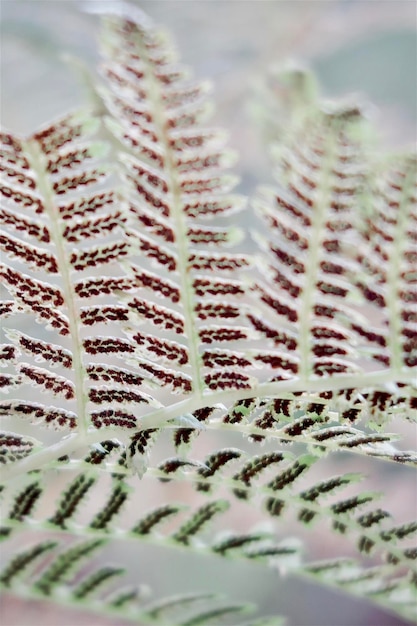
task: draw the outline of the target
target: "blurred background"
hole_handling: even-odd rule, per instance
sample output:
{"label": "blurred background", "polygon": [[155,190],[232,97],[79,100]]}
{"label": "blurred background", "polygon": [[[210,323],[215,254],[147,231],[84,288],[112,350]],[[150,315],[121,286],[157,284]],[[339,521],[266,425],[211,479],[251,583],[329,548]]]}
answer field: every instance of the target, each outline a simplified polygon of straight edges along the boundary
{"label": "blurred background", "polygon": [[[251,99],[267,68],[290,59],[298,60],[311,67],[317,75],[324,95],[330,97],[353,93],[375,104],[371,111],[385,147],[399,151],[416,143],[417,92],[416,6],[414,0],[136,0],[136,4],[171,32],[183,62],[192,67],[195,77],[211,80],[214,86],[215,123],[229,130],[231,147],[239,152],[238,172],[242,179],[241,190],[250,195],[258,185],[272,180],[267,155],[257,128],[251,118]],[[1,0],[1,121],[3,126],[19,134],[30,133],[49,120],[84,103],[85,95],[76,74],[64,58],[68,54],[80,58],[92,69],[98,60],[97,45],[98,19],[82,11],[89,4],[107,4],[99,0],[85,2],[58,0]],[[290,626],[401,626],[404,622],[369,605],[299,581],[279,578],[277,574],[246,564],[207,559],[202,570],[200,560],[173,551],[169,554],[142,546],[137,562],[137,581],[148,583],[160,593],[186,590],[191,580],[195,589],[206,588],[223,591],[227,583],[227,593],[234,600],[249,599],[260,604],[262,614],[288,614]],[[39,602],[18,603],[5,598],[0,619],[2,626],[48,625],[61,626],[123,626],[120,621],[92,618],[78,611],[60,611]],[[411,474],[404,468],[386,469],[384,464],[375,462],[369,484],[372,489],[386,488],[392,508],[398,507],[399,519],[410,519],[417,503],[409,498]],[[319,544],[313,557],[328,556],[331,546]],[[347,454],[340,462],[338,471],[353,467]],[[130,556],[127,545],[111,558]],[[356,461],[354,471],[368,471]],[[242,441],[222,444],[243,446]]]}
{"label": "blurred background", "polygon": [[[251,192],[256,185],[270,178],[270,169],[256,127],[250,120],[250,101],[268,67],[290,60],[298,60],[312,68],[317,75],[324,95],[330,97],[354,93],[376,105],[372,112],[384,143],[391,148],[398,149],[416,141],[417,79],[416,6],[413,0],[137,0],[139,5],[172,34],[183,62],[191,67],[196,77],[211,80],[214,86],[215,122],[228,129],[231,135],[231,144],[240,154],[239,172],[242,176],[244,192]],[[82,11],[90,5],[111,5],[114,0],[1,0],[2,68],[1,116],[3,125],[18,133],[28,133],[52,118],[84,102],[84,95],[77,75],[64,59],[64,54],[79,57],[91,68],[97,61],[97,18]]]}

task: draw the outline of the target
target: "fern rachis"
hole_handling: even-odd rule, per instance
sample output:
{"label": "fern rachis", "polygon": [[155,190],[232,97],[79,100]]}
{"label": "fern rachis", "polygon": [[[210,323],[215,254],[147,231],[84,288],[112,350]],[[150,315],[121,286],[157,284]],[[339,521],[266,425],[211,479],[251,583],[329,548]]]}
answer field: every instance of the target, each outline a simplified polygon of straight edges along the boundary
{"label": "fern rachis", "polygon": [[[3,536],[9,540],[31,528],[36,540],[7,562],[2,580],[6,589],[28,598],[44,597],[148,623],[206,623],[241,609],[236,606],[213,608],[211,594],[195,622],[189,608],[203,601],[199,594],[151,606],[136,590],[105,591],[105,585],[122,574],[119,566],[97,565],[94,555],[110,540],[140,542],[261,562],[369,598],[411,620],[414,551],[407,542],[416,531],[415,522],[396,524],[377,502],[378,493],[356,487],[364,478],[356,470],[328,476],[328,458],[374,458],[415,466],[415,453],[395,448],[396,435],[385,431],[391,417],[415,419],[415,335],[413,330],[415,199],[412,156],[379,164],[370,150],[361,113],[355,108],[309,106],[291,123],[277,163],[279,188],[262,190],[253,203],[259,218],[258,255],[246,255],[238,241],[242,231],[227,226],[245,202],[231,191],[236,180],[223,172],[228,160],[221,133],[199,127],[205,112],[205,89],[186,80],[162,34],[138,11],[128,16],[107,19],[103,41],[106,58],[92,108],[66,117],[23,140],[5,131],[2,136],[5,262],[1,271],[11,298],[3,306],[6,342],[1,352],[8,369],[2,383],[10,395],[1,404],[6,426],[2,435],[4,506]],[[351,546],[330,561],[303,562],[299,542],[281,535],[286,512],[294,517],[301,534],[314,536],[314,526],[325,524],[358,546],[356,559]],[[242,522],[227,534],[211,532],[206,526],[223,516],[227,529],[234,509]],[[54,474],[60,477],[58,504],[44,514],[49,482]],[[243,522],[256,516],[271,523],[270,529],[253,529]],[[185,502],[177,502],[179,485]]]}

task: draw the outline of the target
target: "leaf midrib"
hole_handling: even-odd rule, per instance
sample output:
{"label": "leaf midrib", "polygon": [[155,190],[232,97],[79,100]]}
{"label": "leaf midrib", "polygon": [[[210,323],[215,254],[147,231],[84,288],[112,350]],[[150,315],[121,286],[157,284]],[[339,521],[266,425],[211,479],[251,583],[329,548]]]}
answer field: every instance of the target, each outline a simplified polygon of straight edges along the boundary
{"label": "leaf midrib", "polygon": [[153,115],[156,132],[163,150],[165,167],[164,172],[167,178],[167,184],[172,196],[172,203],[170,207],[175,225],[177,264],[177,268],[180,278],[180,296],[183,307],[184,321],[184,335],[188,339],[189,361],[192,373],[193,392],[199,399],[203,395],[203,383],[201,375],[201,361],[198,349],[198,337],[195,325],[194,300],[194,293],[188,261],[189,251],[186,220],[179,182],[179,178],[175,163],[174,152],[170,144],[166,124],[166,118],[161,96],[162,88],[154,76],[152,64],[149,60],[146,49],[141,38],[137,35],[137,42],[141,57],[144,61],[144,68],[145,80],[148,85],[148,98]]}
{"label": "leaf midrib", "polygon": [[[356,376],[351,374],[322,378],[311,379],[306,383],[299,379],[260,384],[254,388],[231,391],[230,390],[207,394],[201,398],[194,395],[168,407],[162,407],[140,418],[137,430],[144,430],[164,427],[177,418],[189,413],[193,413],[199,409],[225,403],[232,404],[241,400],[254,397],[270,399],[301,391],[306,393],[311,392],[334,391],[352,388],[371,388],[388,385],[395,383],[412,384],[414,380],[413,372],[402,372],[401,377],[394,370],[386,370],[378,372]],[[27,472],[38,469],[61,456],[75,452],[85,445],[90,445],[111,437],[118,437],[124,440],[127,434],[123,429],[110,427],[90,431],[84,435],[76,434],[63,438],[60,442],[16,462],[11,466],[2,468],[2,476],[4,481],[8,481]],[[233,424],[233,430],[240,433],[241,427],[237,424]],[[260,434],[271,435],[268,430]]]}
{"label": "leaf midrib", "polygon": [[44,163],[45,158],[35,140],[31,139],[24,143],[24,148],[31,168],[36,174],[38,187],[44,204],[46,214],[49,219],[49,228],[52,241],[55,247],[59,275],[61,279],[64,301],[67,311],[71,344],[72,360],[74,375],[75,395],[77,410],[77,426],[81,441],[86,437],[89,422],[87,407],[87,397],[84,384],[86,373],[82,357],[82,341],[79,331],[81,323],[76,304],[76,296],[71,275],[71,266],[65,244],[62,226],[60,222],[58,208],[54,200],[54,193]]}

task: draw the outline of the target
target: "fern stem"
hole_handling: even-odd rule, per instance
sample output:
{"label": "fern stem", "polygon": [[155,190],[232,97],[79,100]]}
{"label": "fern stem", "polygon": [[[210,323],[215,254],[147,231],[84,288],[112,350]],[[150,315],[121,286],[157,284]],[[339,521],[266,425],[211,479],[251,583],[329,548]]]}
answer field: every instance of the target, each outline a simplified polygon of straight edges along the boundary
{"label": "fern stem", "polygon": [[389,249],[389,256],[387,276],[387,285],[388,289],[387,302],[389,329],[388,341],[389,343],[389,353],[391,357],[391,364],[394,371],[400,372],[403,365],[402,358],[403,351],[402,348],[403,339],[401,333],[402,328],[401,311],[401,265],[405,249],[408,241],[407,234],[407,228],[410,222],[410,216],[412,208],[412,202],[410,202],[410,194],[415,178],[415,172],[413,167],[409,167],[407,172],[402,191],[402,195],[398,209],[398,216],[394,233],[394,239]]}
{"label": "fern stem", "polygon": [[165,156],[165,162],[164,171],[167,177],[168,188],[172,195],[172,204],[170,208],[174,219],[176,238],[177,236],[176,248],[178,255],[177,267],[180,278],[180,290],[184,316],[184,336],[188,338],[189,360],[193,378],[193,390],[197,397],[201,398],[203,390],[203,384],[200,373],[201,369],[196,329],[194,325],[195,313],[194,315],[193,296],[194,292],[188,264],[189,252],[186,218],[183,208],[182,196],[173,151],[170,145],[169,137],[167,133],[167,121],[162,101],[161,88],[154,76],[151,63],[148,59],[146,48],[138,38],[138,44],[142,59],[146,59],[145,68],[145,76],[149,86],[148,93],[157,134]]}
{"label": "fern stem", "polygon": [[325,226],[330,200],[330,171],[333,160],[334,139],[330,134],[324,147],[325,155],[324,164],[318,184],[315,190],[317,200],[314,204],[311,215],[311,228],[309,232],[309,239],[306,263],[306,270],[304,274],[304,287],[300,297],[299,318],[301,320],[298,343],[300,358],[299,372],[301,380],[306,384],[311,376],[312,368],[312,325],[314,314],[313,310],[319,267],[323,246],[323,240],[326,230]]}
{"label": "fern stem", "polygon": [[81,324],[76,306],[76,301],[72,278],[70,272],[71,265],[65,246],[62,227],[58,218],[58,212],[55,204],[53,191],[47,174],[43,166],[43,156],[35,141],[31,140],[26,143],[27,153],[29,157],[31,167],[37,176],[39,189],[44,200],[45,211],[49,219],[49,226],[52,240],[55,245],[59,274],[62,279],[62,287],[68,316],[71,341],[74,376],[75,394],[77,405],[78,430],[80,434],[85,435],[88,427],[88,418],[86,408],[86,395],[84,386],[85,370],[82,359],[81,350],[82,343],[79,331]]}
{"label": "fern stem", "polygon": [[78,433],[73,433],[56,443],[26,457],[18,461],[3,468],[1,474],[2,478],[2,482],[6,483],[14,478],[21,476],[32,471],[41,469],[47,465],[52,461],[64,456],[68,455],[78,450],[81,446],[85,444],[85,438]]}
{"label": "fern stem", "polygon": [[[162,534],[144,535],[134,534],[119,527],[114,534],[114,538],[120,541],[129,540],[146,544],[157,545],[182,551],[190,552],[190,544],[174,543],[170,537],[166,537]],[[323,522],[331,520],[331,508],[311,501],[307,502],[295,493],[282,493],[278,496],[296,508],[307,509],[320,515]],[[375,545],[383,551],[387,548],[386,542],[382,539],[377,530],[365,529],[353,517],[337,515],[338,521],[347,525],[352,533],[362,534],[366,531],[366,537],[374,541]],[[55,525],[54,532],[58,536],[70,532],[72,536],[78,536],[85,539],[85,527],[79,524],[69,522],[64,529]],[[192,552],[224,558],[212,550],[210,546],[202,543],[192,545]],[[89,539],[108,539],[110,530],[88,527]],[[34,530],[51,530],[50,524],[33,520],[30,527]],[[176,481],[192,482],[196,480],[194,476],[184,473],[175,477]],[[262,495],[278,495],[274,491],[252,486],[252,490]],[[240,482],[237,486],[232,480],[225,480],[225,486],[230,489],[238,488],[244,491],[251,491],[248,489],[242,488]],[[18,520],[7,520],[7,526],[17,529],[22,526],[22,522]],[[402,554],[400,547],[391,545],[390,550],[392,554],[401,558]],[[241,556],[228,553],[227,559],[241,559]],[[392,573],[393,566],[389,564],[385,567],[385,573]],[[215,481],[204,479],[204,482],[219,486]],[[256,563],[256,559],[251,562]]]}
{"label": "fern stem", "polygon": [[[348,388],[358,388],[363,389],[393,384],[394,382],[406,384],[412,384],[414,380],[414,373],[410,372],[399,375],[391,370],[386,370],[370,374],[342,375],[327,378],[324,383],[323,379],[312,379],[306,382],[299,379],[295,381],[281,381],[269,383],[264,383],[250,389],[237,390],[233,392],[225,391],[214,393],[202,398],[195,396],[188,398],[168,407],[163,407],[154,411],[143,417],[139,418],[138,431],[173,426],[178,426],[169,422],[189,413],[192,413],[201,408],[224,403],[231,404],[246,398],[258,397],[263,399],[267,398],[282,397],[300,391],[309,392],[332,391]],[[111,437],[124,439],[133,433],[117,427],[109,427],[96,430],[91,430],[86,433],[79,433],[65,438],[56,444],[33,454],[2,469],[2,480],[6,482],[27,472],[40,469],[60,457],[74,452],[86,445],[93,445]],[[223,430],[227,429],[224,424],[209,425],[210,429]],[[245,426],[233,424],[234,431],[245,432]]]}

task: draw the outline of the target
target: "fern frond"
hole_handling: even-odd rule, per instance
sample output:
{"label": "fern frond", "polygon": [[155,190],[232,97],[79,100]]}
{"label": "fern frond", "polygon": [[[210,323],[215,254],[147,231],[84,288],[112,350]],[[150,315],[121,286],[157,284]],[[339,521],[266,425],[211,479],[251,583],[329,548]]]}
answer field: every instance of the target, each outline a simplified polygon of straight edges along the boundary
{"label": "fern frond", "polygon": [[[253,316],[249,318],[255,327],[278,346],[287,347],[286,333],[298,328],[296,344],[291,343],[291,358],[298,360],[297,374],[303,379],[361,371],[367,374],[375,370],[376,362],[389,368],[392,383],[412,380],[406,376],[409,365],[402,359],[394,365],[382,355],[386,353],[387,333],[383,325],[369,332],[371,312],[361,303],[360,292],[369,300],[386,306],[377,283],[378,271],[367,272],[366,285],[362,283],[360,262],[375,270],[366,253],[355,255],[354,250],[362,249],[367,227],[379,230],[375,220],[367,215],[370,198],[374,197],[373,178],[370,174],[372,163],[368,155],[370,149],[363,128],[364,123],[358,108],[336,110],[308,109],[303,119],[298,121],[278,155],[280,190],[266,190],[264,197],[256,202],[256,209],[269,228],[269,236],[260,238],[259,243],[265,250],[268,261],[264,268],[269,283],[259,281],[254,289],[265,306],[265,319]],[[405,210],[412,214],[413,206],[409,195],[405,201]],[[400,266],[402,261],[392,249],[392,264]],[[278,362],[275,369],[286,370],[285,365]],[[384,262],[390,262],[387,254]]]}
{"label": "fern frond", "polygon": [[[216,624],[247,609],[247,604],[224,604],[209,592],[182,595],[148,603],[138,589],[118,585],[125,567],[104,563],[101,553],[107,543],[130,542],[135,552],[141,544],[187,553],[263,564],[367,599],[412,620],[415,550],[410,543],[417,530],[415,521],[396,520],[364,475],[348,462],[384,460],[410,467],[417,463],[416,452],[405,449],[394,429],[397,417],[415,420],[415,271],[414,156],[381,163],[374,158],[361,111],[355,106],[323,106],[310,97],[296,105],[275,158],[279,188],[262,190],[254,203],[259,222],[256,256],[248,255],[241,242],[243,228],[231,227],[246,201],[232,192],[237,180],[226,172],[232,161],[222,132],[201,126],[207,117],[206,84],[194,84],[179,65],[165,37],[141,11],[120,6],[104,21],[103,50],[105,58],[93,108],[68,115],[24,139],[2,132],[4,283],[9,296],[2,306],[6,341],[1,347],[2,389],[11,394],[0,405],[5,424],[1,437],[3,518],[1,534],[12,551],[1,580],[5,589],[24,598],[41,598],[147,624]],[[50,485],[57,478],[57,503],[48,502]],[[35,540],[14,550],[29,529]],[[251,622],[281,624],[280,617]],[[307,539],[303,556],[300,538]]]}
{"label": "fern frond", "polygon": [[[378,357],[381,362],[399,371],[405,367],[413,368],[417,364],[415,350],[416,335],[413,326],[413,306],[416,302],[415,281],[415,268],[416,258],[414,242],[416,238],[415,225],[417,220],[416,155],[401,155],[394,163],[389,161],[383,164],[375,182],[374,191],[375,203],[366,218],[365,243],[364,249],[360,251],[359,260],[365,271],[365,277],[358,285],[371,307],[383,312],[382,324],[387,330]],[[367,336],[369,341],[375,343],[377,337]]]}
{"label": "fern frond", "polygon": [[[154,469],[148,468],[144,481],[154,484],[154,478],[169,479],[174,494],[178,483],[190,484],[205,497],[200,507],[190,512],[177,503],[167,504],[165,492],[162,506],[146,514],[128,530],[114,527],[122,506],[136,512],[135,498],[129,503],[127,496],[130,489],[122,483],[129,474],[122,455],[104,468],[118,477],[108,498],[101,497],[101,479],[85,469],[69,483],[64,496],[55,513],[47,520],[37,522],[38,527],[47,529],[51,522],[56,529],[83,535],[82,527],[77,524],[77,510],[89,500],[101,503],[101,509],[87,524],[91,534],[99,539],[115,533],[120,541],[124,537],[134,537],[151,544],[171,546],[181,544],[189,549],[208,550],[223,556],[268,562],[285,569],[289,566],[293,574],[317,577],[320,565],[305,564],[297,558],[298,548],[290,541],[277,541],[275,532],[256,532],[249,530],[248,534],[224,533],[206,540],[213,534],[204,527],[216,516],[224,516],[230,501],[244,503],[248,514],[261,497],[262,507],[271,519],[285,519],[287,515],[295,513],[300,525],[312,532],[325,525],[342,535],[350,545],[368,558],[372,554],[372,564],[382,560],[378,573],[378,585],[384,576],[387,582],[406,568],[413,553],[402,549],[401,542],[407,541],[417,531],[414,523],[397,526],[393,525],[388,512],[375,507],[378,494],[363,490],[352,496],[350,488],[363,479],[359,474],[343,474],[319,481],[298,484],[304,475],[309,475],[311,467],[323,461],[311,455],[294,456],[289,452],[281,453],[273,452],[249,459],[237,450],[226,449],[201,461],[176,462],[173,458]],[[34,508],[34,503],[26,510],[26,498],[32,504],[32,485],[28,489],[17,495],[13,510],[8,516],[10,528],[17,530]],[[99,471],[105,455],[98,450],[99,458],[88,458],[88,463]],[[346,588],[344,569],[340,576],[332,579],[332,584]],[[365,576],[366,568],[357,561],[351,560],[351,568]],[[103,451],[117,452],[121,447],[104,441]],[[227,488],[228,499],[218,499],[218,491]],[[76,467],[73,462],[68,466],[64,464],[63,469]],[[335,499],[332,495],[339,491],[344,493]],[[384,603],[388,600],[383,596],[380,601]],[[139,484],[134,483],[136,492]],[[36,501],[40,494],[36,491]]]}
{"label": "fern frond", "polygon": [[[239,284],[229,284],[226,276],[248,262],[246,257],[208,251],[213,247],[228,245],[235,239],[235,233],[226,229],[209,229],[194,220],[201,214],[208,218],[210,202],[217,213],[236,201],[233,197],[226,196],[235,179],[223,175],[222,140],[214,131],[200,130],[199,123],[205,88],[184,83],[181,70],[171,71],[171,51],[155,31],[142,28],[141,22],[128,21],[122,23],[110,23],[106,35],[106,53],[109,58],[103,69],[109,89],[103,93],[104,101],[111,118],[109,128],[130,149],[122,159],[131,189],[128,194],[131,222],[131,244],[142,252],[141,265],[147,271],[145,257],[149,258],[149,270],[155,267],[159,274],[143,283],[140,298],[128,299],[126,305],[157,326],[159,333],[167,333],[166,338],[137,333],[133,338],[145,358],[158,364],[163,359],[181,365],[181,373],[193,372],[193,387],[196,395],[202,395],[207,387],[216,388],[211,368],[219,369],[220,363],[211,363],[201,355],[201,343],[207,342],[209,332],[213,341],[225,341],[232,346],[234,341],[245,335],[228,326],[231,311],[239,315],[239,303],[230,298],[230,304],[206,302],[203,286],[213,272],[226,273],[225,284],[232,295],[243,291]],[[209,307],[222,324],[215,330],[207,329],[198,323],[198,318],[206,319],[201,313]],[[239,386],[238,378],[229,375],[225,386]],[[169,341],[173,329],[178,334],[183,334],[182,340]],[[178,294],[173,302],[179,306],[172,308],[172,293]],[[193,205],[196,218],[188,210]],[[157,300],[164,296],[163,307]]]}
{"label": "fern frond", "polygon": [[[3,574],[1,581],[3,588],[9,591],[15,580],[24,578],[34,562],[41,561],[41,573],[37,572],[32,590],[28,588],[20,595],[29,599],[47,598],[65,606],[93,607],[97,614],[111,615],[115,618],[130,619],[132,623],[155,624],[165,623],[192,624],[210,625],[214,617],[218,617],[233,613],[247,612],[252,608],[247,605],[232,605],[221,602],[212,594],[204,594],[198,593],[166,598],[154,603],[145,602],[141,597],[140,590],[134,589],[121,591],[116,594],[108,588],[113,579],[121,577],[125,571],[110,565],[102,567],[93,566],[87,574],[83,571],[81,577],[73,579],[62,594],[65,579],[71,580],[71,574],[80,568],[80,563],[99,550],[103,542],[99,539],[68,546],[66,542],[45,541],[33,547],[21,552],[10,561]],[[49,552],[49,558],[55,556],[53,563],[48,565],[44,558]]]}

